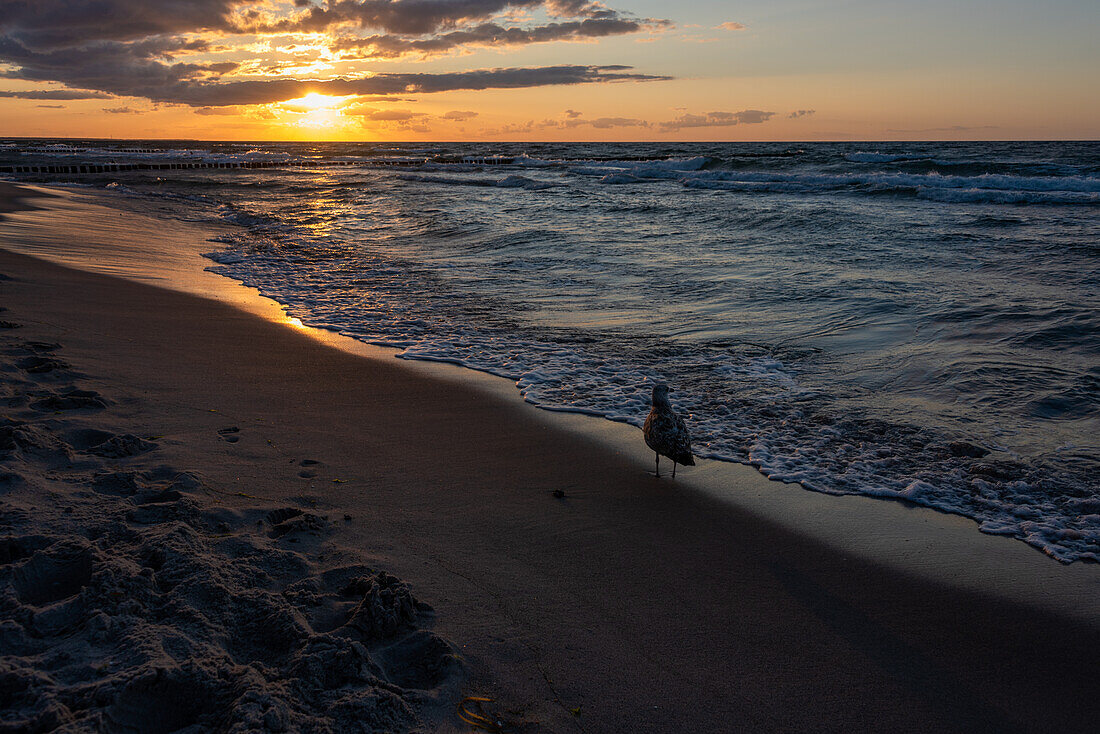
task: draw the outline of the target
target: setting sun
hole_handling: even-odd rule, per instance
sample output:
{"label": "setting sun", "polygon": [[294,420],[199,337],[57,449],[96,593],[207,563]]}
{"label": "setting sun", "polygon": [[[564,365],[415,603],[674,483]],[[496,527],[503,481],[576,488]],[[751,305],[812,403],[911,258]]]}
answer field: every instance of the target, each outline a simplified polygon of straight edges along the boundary
{"label": "setting sun", "polygon": [[320,131],[332,131],[345,127],[350,121],[340,112],[341,108],[347,105],[354,97],[326,95],[314,92],[310,92],[302,97],[285,101],[274,106],[277,118],[283,125],[310,130],[315,135]]}
{"label": "setting sun", "polygon": [[326,109],[334,109],[350,97],[338,97],[312,92],[300,98],[289,100],[281,105],[286,109],[299,108],[303,108],[307,110],[314,111]]}

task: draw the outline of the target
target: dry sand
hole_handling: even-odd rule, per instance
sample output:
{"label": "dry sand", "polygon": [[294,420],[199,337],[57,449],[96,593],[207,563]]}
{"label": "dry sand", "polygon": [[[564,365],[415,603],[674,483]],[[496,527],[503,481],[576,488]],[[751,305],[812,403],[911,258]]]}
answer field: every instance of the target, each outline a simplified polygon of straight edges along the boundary
{"label": "dry sand", "polygon": [[[993,586],[936,575],[928,564],[888,564],[829,539],[836,530],[809,533],[767,517],[765,505],[794,508],[793,492],[812,505],[833,500],[776,485],[747,470],[723,475],[733,496],[764,498],[737,505],[690,481],[656,479],[645,472],[650,458],[564,427],[536,410],[476,385],[325,346],[303,332],[219,302],[0,252],[0,318],[17,327],[0,330],[6,410],[0,581],[2,726],[23,714],[108,722],[117,730],[164,731],[193,723],[268,728],[464,729],[451,710],[462,694],[487,695],[510,731],[1084,731],[1097,721],[1096,666],[1100,645],[1095,566],[1065,568],[1025,548],[1048,573],[1031,572],[1027,559],[1008,563],[1020,580],[1049,578],[1057,604],[1020,603]],[[992,545],[975,542],[977,563],[990,563]],[[868,501],[848,508],[897,506]]]}

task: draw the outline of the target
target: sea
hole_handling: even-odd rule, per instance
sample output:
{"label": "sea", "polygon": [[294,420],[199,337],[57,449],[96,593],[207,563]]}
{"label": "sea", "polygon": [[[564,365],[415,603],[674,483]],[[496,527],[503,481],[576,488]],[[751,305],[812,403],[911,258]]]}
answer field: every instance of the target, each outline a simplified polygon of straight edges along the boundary
{"label": "sea", "polygon": [[655,382],[668,383],[675,408],[688,420],[697,456],[746,464],[815,492],[886,497],[972,518],[982,532],[1016,537],[1063,562],[1100,561],[1100,142],[577,144],[214,143],[187,141],[0,140],[0,166],[132,163],[264,164],[265,168],[158,168],[100,173],[13,173],[6,178],[27,183],[100,190],[107,198],[234,226],[208,246],[208,269],[261,290],[303,323],[395,349],[398,358],[449,362],[512,379],[521,398],[546,410],[577,412],[641,426]]}

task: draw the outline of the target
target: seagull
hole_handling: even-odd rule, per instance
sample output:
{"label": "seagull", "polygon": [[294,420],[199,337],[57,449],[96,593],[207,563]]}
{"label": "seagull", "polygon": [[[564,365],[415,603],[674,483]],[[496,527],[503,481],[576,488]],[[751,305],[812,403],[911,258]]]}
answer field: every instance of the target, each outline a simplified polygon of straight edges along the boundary
{"label": "seagull", "polygon": [[654,386],[652,398],[652,408],[645,422],[643,431],[646,444],[656,452],[656,476],[660,478],[659,461],[662,454],[673,460],[673,470],[672,477],[675,478],[677,463],[694,467],[689,432],[683,419],[678,416],[672,408],[668,398],[668,386],[662,383]]}

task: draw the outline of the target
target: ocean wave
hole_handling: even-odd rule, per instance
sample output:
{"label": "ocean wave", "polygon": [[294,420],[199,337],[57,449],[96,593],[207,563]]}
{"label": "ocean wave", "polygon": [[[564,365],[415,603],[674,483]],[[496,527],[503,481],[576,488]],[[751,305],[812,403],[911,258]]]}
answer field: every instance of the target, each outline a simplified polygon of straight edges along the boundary
{"label": "ocean wave", "polygon": [[997,190],[1031,192],[1038,191],[1061,192],[1100,192],[1100,178],[1080,176],[1052,177],[1037,177],[996,174],[986,174],[975,176],[946,175],[937,173],[918,174],[896,173],[866,173],[846,174],[757,172],[747,171],[703,171],[682,177],[686,180],[702,180],[744,182],[794,183],[831,189],[850,186],[869,186],[901,188],[947,188]]}
{"label": "ocean wave", "polygon": [[400,180],[425,183],[433,183],[463,186],[508,188],[520,188],[535,191],[557,187],[557,183],[537,181],[518,175],[510,175],[500,179],[461,178],[457,177],[419,174],[399,174],[395,177]]}
{"label": "ocean wave", "polygon": [[645,178],[667,177],[702,169],[714,161],[709,156],[694,156],[686,158],[666,158],[650,160],[584,159],[580,158],[576,159],[549,160],[521,157],[514,159],[513,164],[531,167],[566,167],[572,172],[588,175],[605,175],[612,169]]}
{"label": "ocean wave", "polygon": [[959,203],[986,203],[1022,205],[1026,204],[1077,205],[1093,206],[1100,205],[1100,193],[1065,191],[1050,192],[1038,191],[1013,191],[977,188],[961,189],[950,189],[923,187],[917,187],[916,194],[919,198],[942,202]]}
{"label": "ocean wave", "polygon": [[644,179],[630,174],[622,173],[615,173],[605,175],[598,180],[601,184],[617,185],[630,184],[643,182]]}
{"label": "ocean wave", "polygon": [[679,177],[683,186],[690,188],[753,192],[797,193],[822,193],[847,190],[867,193],[909,195],[932,200],[962,203],[1100,205],[1100,179],[1089,177],[1030,177],[990,174],[975,176],[958,176],[933,173],[923,174],[883,173],[855,174],[794,174],[763,172],[703,171]]}
{"label": "ocean wave", "polygon": [[496,181],[491,185],[501,188],[522,188],[532,190],[540,190],[555,187],[555,183],[537,181],[518,175],[510,175]]}
{"label": "ocean wave", "polygon": [[[413,156],[413,146],[209,146],[222,155],[275,151],[365,161],[367,165],[333,171],[181,172],[78,178],[100,186],[118,180],[114,193],[145,196],[158,214],[184,203],[240,227],[222,227],[221,246],[206,246],[209,269],[255,286],[308,324],[399,349],[403,358],[451,362],[513,379],[524,400],[549,410],[583,413],[639,425],[648,410],[649,386],[658,378],[673,385],[675,405],[689,417],[699,456],[751,464],[773,478],[799,482],[814,491],[898,499],[974,518],[984,530],[1023,539],[1062,561],[1099,558],[1100,501],[1094,489],[1100,455],[1095,428],[1100,412],[1095,309],[1095,198],[1100,179],[1085,174],[1100,158],[1096,144],[906,145],[907,160],[846,162],[854,146],[806,144],[803,156],[774,158],[775,145],[580,146],[532,145],[511,167],[425,162],[395,170],[369,165],[372,156]],[[440,147],[447,160],[501,151],[466,145]],[[1077,207],[1002,207],[1029,202],[1085,204]]]}
{"label": "ocean wave", "polygon": [[891,153],[869,152],[860,151],[846,154],[842,157],[851,162],[870,163],[886,163],[900,161],[928,159],[932,157],[932,153]]}
{"label": "ocean wave", "polygon": [[[833,397],[806,384],[792,365],[773,352],[755,347],[732,353],[728,346],[642,340],[605,331],[594,341],[572,331],[529,330],[514,322],[515,313],[501,304],[481,303],[476,296],[447,288],[418,266],[373,258],[326,274],[326,299],[322,313],[300,283],[325,256],[320,251],[303,260],[299,251],[237,244],[229,250],[209,254],[213,270],[250,284],[289,307],[287,312],[308,324],[331,329],[363,341],[398,348],[400,358],[451,363],[511,379],[526,402],[551,410],[583,413],[640,426],[647,410],[650,386],[658,379],[675,385],[675,401],[691,424],[699,457],[748,463],[773,479],[800,483],[808,489],[829,494],[858,494],[897,499],[977,519],[984,531],[1021,537],[1061,561],[1100,560],[1100,528],[1066,506],[1065,487],[1081,486],[1081,478],[1041,464],[1023,464],[993,446],[919,426],[886,421],[835,406]],[[485,245],[500,261],[500,249],[537,244],[542,252],[546,239],[542,233],[506,233],[499,235],[500,245]],[[358,287],[348,287],[341,279],[354,276]],[[365,288],[373,295],[367,303],[359,295]],[[1059,406],[1038,406],[1048,412]]]}

